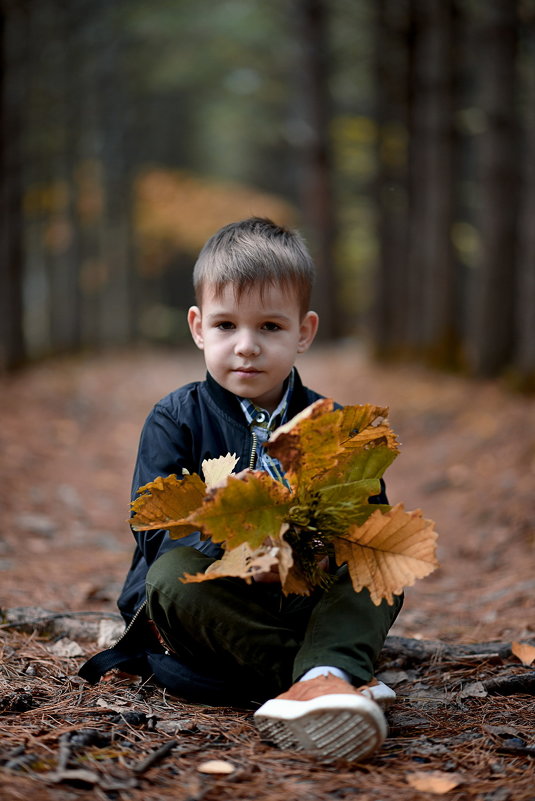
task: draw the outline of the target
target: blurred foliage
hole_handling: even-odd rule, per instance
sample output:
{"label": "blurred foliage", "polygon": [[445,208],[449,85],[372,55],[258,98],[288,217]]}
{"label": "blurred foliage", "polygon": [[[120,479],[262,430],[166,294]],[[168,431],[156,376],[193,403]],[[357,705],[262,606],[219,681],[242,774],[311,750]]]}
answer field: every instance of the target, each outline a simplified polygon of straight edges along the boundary
{"label": "blurred foliage", "polygon": [[188,334],[182,316],[191,298],[191,268],[204,239],[222,224],[252,214],[265,214],[302,229],[320,268],[316,303],[330,296],[322,319],[329,335],[369,336],[382,358],[410,357],[491,375],[512,364],[523,375],[535,374],[533,319],[535,246],[530,230],[535,207],[535,0],[473,0],[469,3],[386,0],[106,0],[48,0],[27,4],[2,1],[3,114],[2,164],[5,175],[3,251],[11,270],[0,289],[0,319],[9,319],[0,336],[0,369],[10,361],[3,343],[22,322],[26,358],[147,339],[176,343]]}

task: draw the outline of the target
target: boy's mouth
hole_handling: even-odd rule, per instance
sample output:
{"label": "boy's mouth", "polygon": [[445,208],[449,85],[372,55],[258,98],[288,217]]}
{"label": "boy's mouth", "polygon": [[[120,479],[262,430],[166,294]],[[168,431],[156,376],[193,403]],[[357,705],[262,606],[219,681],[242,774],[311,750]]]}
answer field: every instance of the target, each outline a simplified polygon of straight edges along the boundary
{"label": "boy's mouth", "polygon": [[261,371],[255,368],[251,367],[238,367],[233,370],[234,373],[253,375],[261,372]]}

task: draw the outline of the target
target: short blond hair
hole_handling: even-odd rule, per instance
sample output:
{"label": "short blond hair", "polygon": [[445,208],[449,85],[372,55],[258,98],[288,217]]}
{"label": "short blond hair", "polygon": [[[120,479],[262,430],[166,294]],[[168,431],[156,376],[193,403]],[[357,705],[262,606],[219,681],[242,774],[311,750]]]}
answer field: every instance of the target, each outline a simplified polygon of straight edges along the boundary
{"label": "short blond hair", "polygon": [[217,298],[228,284],[233,285],[237,298],[252,288],[258,286],[261,292],[268,286],[281,286],[295,291],[299,302],[300,312],[302,316],[308,311],[315,274],[314,264],[303,238],[299,233],[281,226],[266,218],[253,217],[226,225],[214,234],[203,247],[194,266],[193,280],[197,304],[201,307],[203,291],[209,285]]}

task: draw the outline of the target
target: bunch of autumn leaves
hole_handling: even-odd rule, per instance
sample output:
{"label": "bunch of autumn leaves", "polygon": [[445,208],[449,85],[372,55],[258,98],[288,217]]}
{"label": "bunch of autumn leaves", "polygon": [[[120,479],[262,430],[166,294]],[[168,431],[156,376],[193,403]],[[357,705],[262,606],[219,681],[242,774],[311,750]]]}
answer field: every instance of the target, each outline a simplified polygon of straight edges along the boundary
{"label": "bunch of autumn leaves", "polygon": [[263,471],[248,470],[232,475],[238,459],[231,454],[202,462],[204,481],[196,474],[161,477],[139,489],[140,496],[133,502],[131,523],[133,530],[168,529],[171,537],[178,539],[195,531],[223,546],[223,555],[204,574],[182,576],[183,581],[205,581],[231,575],[250,581],[257,575],[278,569],[283,593],[309,594],[316,586],[329,586],[333,564],[347,564],[355,592],[367,587],[375,605],[386,599],[388,603],[408,585],[432,572],[437,567],[434,522],[423,518],[420,511],[405,511],[402,504],[392,506],[369,503],[369,498],[380,493],[380,478],[399,453],[396,437],[386,420],[387,409],[366,404],[335,409],[332,400],[322,399],[313,404],[274,432],[265,447],[283,466],[288,488]]}

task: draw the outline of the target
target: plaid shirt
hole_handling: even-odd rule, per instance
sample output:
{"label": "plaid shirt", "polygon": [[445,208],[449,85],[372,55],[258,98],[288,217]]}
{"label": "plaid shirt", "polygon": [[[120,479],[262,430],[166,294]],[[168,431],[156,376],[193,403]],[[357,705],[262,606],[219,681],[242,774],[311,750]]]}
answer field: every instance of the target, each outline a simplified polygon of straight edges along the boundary
{"label": "plaid shirt", "polygon": [[284,477],[284,473],[280,462],[268,454],[263,446],[275,429],[285,422],[287,412],[294,384],[294,369],[290,374],[285,392],[279,404],[272,414],[254,404],[248,398],[238,398],[253,437],[256,448],[256,456],[254,469],[263,470],[267,472],[274,478],[289,486]]}

